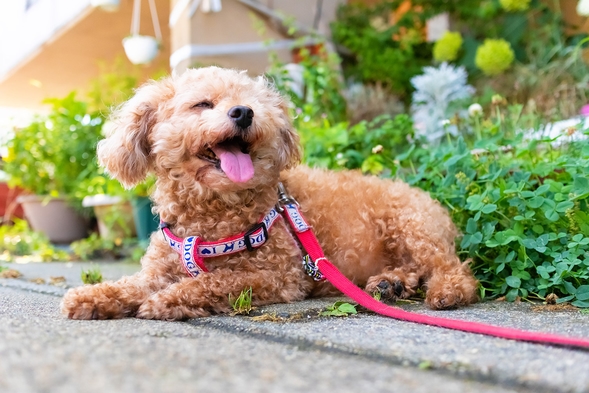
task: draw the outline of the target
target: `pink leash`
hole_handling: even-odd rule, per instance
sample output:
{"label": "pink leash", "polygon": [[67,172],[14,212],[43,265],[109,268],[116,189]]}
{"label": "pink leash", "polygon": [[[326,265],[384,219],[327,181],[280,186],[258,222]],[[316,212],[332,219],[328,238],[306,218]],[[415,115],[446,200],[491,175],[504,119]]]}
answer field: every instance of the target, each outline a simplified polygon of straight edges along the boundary
{"label": "pink leash", "polygon": [[[479,323],[431,316],[405,311],[379,302],[349,280],[330,262],[325,258],[324,253],[310,226],[306,222],[294,200],[281,193],[281,201],[283,209],[282,214],[293,228],[301,244],[315,265],[328,281],[344,294],[360,305],[376,313],[396,319],[411,322],[497,337],[506,339],[538,343],[559,345],[583,348],[589,348],[589,340],[585,339],[533,332],[501,327]],[[281,191],[285,190],[281,186]]]}

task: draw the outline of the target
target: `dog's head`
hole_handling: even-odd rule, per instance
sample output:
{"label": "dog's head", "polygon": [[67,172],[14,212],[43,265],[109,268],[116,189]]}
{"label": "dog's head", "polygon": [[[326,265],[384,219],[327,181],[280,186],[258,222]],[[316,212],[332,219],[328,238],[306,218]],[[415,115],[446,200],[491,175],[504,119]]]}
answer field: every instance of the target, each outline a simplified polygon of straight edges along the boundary
{"label": "dog's head", "polygon": [[214,67],[188,70],[181,75],[147,83],[138,89],[135,95],[114,112],[111,118],[113,127],[107,138],[99,143],[98,150],[99,160],[109,173],[128,188],[144,180],[149,171],[154,171],[160,179],[166,179],[186,185],[192,182],[204,187],[220,191],[250,189],[277,179],[280,171],[300,161],[299,139],[292,127],[287,111],[287,105],[278,92],[274,90],[263,77],[252,79],[242,72]]}

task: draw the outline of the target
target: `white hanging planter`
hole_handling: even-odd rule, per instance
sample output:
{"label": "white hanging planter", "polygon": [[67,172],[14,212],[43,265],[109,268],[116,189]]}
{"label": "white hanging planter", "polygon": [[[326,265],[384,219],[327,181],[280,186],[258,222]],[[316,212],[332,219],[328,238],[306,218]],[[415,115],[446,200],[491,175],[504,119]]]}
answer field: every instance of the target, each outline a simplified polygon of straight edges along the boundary
{"label": "white hanging planter", "polygon": [[123,39],[123,44],[126,55],[132,64],[146,64],[151,62],[156,57],[159,52],[159,43],[157,39],[151,36],[137,35],[132,35]]}
{"label": "white hanging planter", "polygon": [[162,36],[159,24],[155,2],[154,0],[148,0],[151,14],[155,37],[143,35],[139,34],[140,26],[141,4],[141,0],[134,0],[131,28],[131,35],[123,39],[123,46],[126,54],[132,64],[146,64],[150,62],[156,57],[159,52],[159,47],[162,40]]}
{"label": "white hanging planter", "polygon": [[98,7],[105,11],[109,12],[113,12],[117,11],[120,5],[120,0],[91,0],[90,2],[92,7]]}

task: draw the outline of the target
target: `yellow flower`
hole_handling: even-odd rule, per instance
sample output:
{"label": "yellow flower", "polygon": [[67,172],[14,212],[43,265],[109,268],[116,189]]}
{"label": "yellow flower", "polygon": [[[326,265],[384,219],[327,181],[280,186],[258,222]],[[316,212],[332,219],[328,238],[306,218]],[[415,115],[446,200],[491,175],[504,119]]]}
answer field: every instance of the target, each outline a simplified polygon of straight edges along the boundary
{"label": "yellow flower", "polygon": [[497,75],[508,69],[515,58],[514,53],[509,43],[502,39],[486,39],[483,44],[478,47],[475,58],[475,65],[487,75]]}
{"label": "yellow flower", "polygon": [[448,61],[452,61],[456,60],[459,51],[462,45],[463,40],[459,32],[452,32],[448,31],[434,44],[433,51],[433,56],[435,60],[441,62]]}
{"label": "yellow flower", "polygon": [[14,160],[15,156],[14,147],[11,147],[7,149],[7,153],[6,155],[2,157],[2,161],[8,163]]}
{"label": "yellow flower", "polygon": [[509,12],[513,12],[524,11],[528,9],[530,4],[531,0],[499,0],[500,4],[501,4],[502,8]]}

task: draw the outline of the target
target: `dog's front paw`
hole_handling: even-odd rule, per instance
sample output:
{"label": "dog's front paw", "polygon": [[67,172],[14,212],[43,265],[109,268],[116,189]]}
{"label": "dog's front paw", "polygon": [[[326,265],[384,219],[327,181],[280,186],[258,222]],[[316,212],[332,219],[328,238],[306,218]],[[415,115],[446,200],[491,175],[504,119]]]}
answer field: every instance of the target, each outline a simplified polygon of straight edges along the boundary
{"label": "dog's front paw", "polygon": [[104,293],[103,288],[99,285],[93,286],[84,286],[70,289],[64,296],[61,303],[61,313],[71,319],[83,320],[98,319],[120,318],[123,317],[120,303],[109,297]]}
{"label": "dog's front paw", "polygon": [[438,275],[434,277],[427,282],[426,303],[433,309],[437,309],[441,310],[454,308],[467,305],[477,301],[477,296],[476,291],[478,283],[471,275],[461,273],[457,274],[452,274]]}
{"label": "dog's front paw", "polygon": [[373,296],[379,294],[381,300],[394,301],[400,298],[409,298],[414,292],[404,284],[401,280],[396,277],[392,278],[381,276],[373,276],[368,281],[365,290]]}
{"label": "dog's front paw", "polygon": [[191,307],[186,304],[181,304],[181,300],[176,297],[170,296],[164,293],[156,293],[149,297],[139,308],[136,315],[138,318],[147,319],[154,319],[170,321],[181,320],[202,316],[207,316],[211,314],[198,307]]}
{"label": "dog's front paw", "polygon": [[392,283],[385,279],[379,281],[375,280],[367,284],[365,290],[373,296],[379,295],[380,299],[390,301],[394,301],[398,298],[403,294],[404,288],[402,282],[397,280]]}

